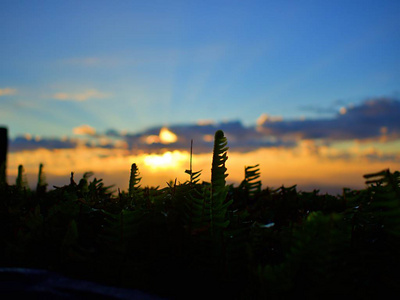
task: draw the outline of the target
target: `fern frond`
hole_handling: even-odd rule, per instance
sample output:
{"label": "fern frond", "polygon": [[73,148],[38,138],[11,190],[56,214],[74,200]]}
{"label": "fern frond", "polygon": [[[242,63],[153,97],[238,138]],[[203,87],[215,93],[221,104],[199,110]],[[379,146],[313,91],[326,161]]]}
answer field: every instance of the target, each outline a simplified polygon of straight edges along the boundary
{"label": "fern frond", "polygon": [[38,194],[43,194],[46,192],[46,188],[48,184],[47,185],[45,175],[43,169],[43,164],[40,164],[39,167],[38,180],[37,184],[36,191]]}
{"label": "fern frond", "polygon": [[139,170],[136,164],[134,162],[131,167],[131,170],[129,184],[129,196],[132,197],[134,196],[136,189],[140,187],[139,182],[140,184],[141,178],[140,176],[139,178]]}
{"label": "fern frond", "polygon": [[226,198],[228,191],[225,179],[229,174],[226,174],[227,169],[225,165],[227,158],[227,151],[230,147],[227,147],[227,140],[222,130],[218,130],[215,135],[211,176],[210,221],[211,233],[213,234],[215,230],[226,228],[229,224],[229,221],[226,216],[228,206],[232,204],[232,200],[226,202]]}
{"label": "fern frond", "polygon": [[138,203],[138,201],[143,200],[143,192],[141,189],[140,185],[141,177],[139,177],[140,173],[138,168],[136,164],[134,162],[131,167],[131,171],[130,176],[128,194],[129,198],[136,203]]}
{"label": "fern frond", "polygon": [[227,147],[227,140],[222,130],[218,130],[215,134],[213,153],[211,182],[213,190],[214,191],[221,187],[225,187],[225,178],[229,175],[226,174],[227,168],[225,167],[225,163],[228,158],[227,155],[227,151],[230,147]]}
{"label": "fern frond", "polygon": [[210,219],[209,214],[209,210],[210,202],[205,199],[209,199],[209,186],[205,185],[199,187],[194,186],[184,198],[184,220],[185,226],[188,232],[193,235],[197,235],[201,232],[208,230],[209,226]]}
{"label": "fern frond", "polygon": [[199,183],[200,179],[200,177],[202,170],[199,171],[195,172],[194,171],[191,175],[191,180],[193,185],[194,183],[194,185]]}
{"label": "fern frond", "polygon": [[25,173],[24,174],[24,169],[22,165],[19,165],[18,170],[18,174],[16,180],[16,184],[17,190],[21,191],[29,189]]}
{"label": "fern frond", "polygon": [[6,186],[7,182],[6,177],[6,163],[7,159],[8,143],[8,139],[7,128],[0,127],[0,189],[2,189]]}
{"label": "fern frond", "polygon": [[260,176],[260,172],[259,165],[258,163],[257,165],[245,167],[245,187],[248,192],[249,197],[255,197],[253,196],[261,191],[261,180],[258,180]]}
{"label": "fern frond", "polygon": [[108,217],[106,220],[108,224],[104,228],[102,238],[110,242],[123,242],[127,239],[129,239],[136,235],[138,231],[139,222],[144,215],[144,211],[140,210],[132,211],[123,209],[119,214],[106,213]]}
{"label": "fern frond", "polygon": [[263,281],[263,285],[267,288],[269,293],[281,295],[286,292],[296,291],[297,288],[306,290],[312,295],[311,299],[318,299],[325,294],[332,282],[339,282],[335,288],[340,289],[349,278],[342,266],[342,261],[346,256],[350,248],[350,228],[342,225],[342,216],[334,213],[325,216],[322,212],[311,212],[304,223],[295,230],[290,249],[282,263],[260,266],[258,271]]}
{"label": "fern frond", "polygon": [[364,175],[364,178],[369,179],[366,183],[370,185],[369,189],[371,208],[375,214],[382,218],[383,227],[389,234],[399,238],[400,236],[400,172],[391,173],[388,169],[377,173]]}

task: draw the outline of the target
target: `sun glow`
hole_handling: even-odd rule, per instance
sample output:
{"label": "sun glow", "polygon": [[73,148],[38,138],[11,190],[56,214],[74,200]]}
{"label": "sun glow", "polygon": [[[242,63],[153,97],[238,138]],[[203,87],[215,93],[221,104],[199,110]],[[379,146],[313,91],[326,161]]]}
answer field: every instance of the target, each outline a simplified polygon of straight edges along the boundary
{"label": "sun glow", "polygon": [[166,152],[161,155],[153,154],[146,155],[144,158],[144,164],[148,167],[154,170],[159,169],[167,169],[174,168],[174,169],[182,167],[182,164],[187,162],[189,158],[188,153],[184,152],[182,152],[175,150],[177,151],[169,152],[171,151]]}
{"label": "sun glow", "polygon": [[[275,147],[260,149],[245,153],[230,151],[226,165],[228,172],[227,182],[237,184],[243,180],[243,167],[260,164],[262,187],[278,187],[282,185],[288,186],[297,184],[299,189],[321,188],[321,192],[330,187],[340,188],[344,187],[357,188],[363,188],[365,180],[361,175],[388,168],[392,171],[400,169],[400,156],[395,150],[399,148],[399,142],[381,144],[379,147],[372,143],[355,143],[320,145],[309,140],[305,140],[296,147],[292,148],[285,148]],[[113,184],[125,191],[128,187],[131,164],[136,163],[139,168],[142,179],[141,186],[164,186],[166,180],[175,179],[182,183],[190,177],[183,171],[189,168],[190,152],[175,150],[159,154],[153,153],[132,153],[126,149],[90,148],[83,145],[76,148],[51,150],[43,148],[9,153],[7,168],[8,182],[14,184],[17,176],[19,164],[23,165],[28,181],[34,189],[37,181],[38,168],[40,163],[44,163],[46,176],[49,184],[49,189],[54,186],[61,186],[68,183],[70,172],[74,172],[76,181],[87,171],[95,173],[97,178],[102,178],[106,184]],[[201,171],[201,180],[210,181],[211,174],[212,153],[193,154],[193,171]]]}
{"label": "sun glow", "polygon": [[178,138],[176,134],[175,134],[166,128],[164,126],[160,131],[159,135],[161,143],[166,144],[174,143],[176,142]]}
{"label": "sun glow", "polygon": [[149,144],[157,143],[168,144],[175,143],[178,139],[177,135],[165,127],[164,127],[160,130],[159,135],[150,135],[145,138],[146,143]]}

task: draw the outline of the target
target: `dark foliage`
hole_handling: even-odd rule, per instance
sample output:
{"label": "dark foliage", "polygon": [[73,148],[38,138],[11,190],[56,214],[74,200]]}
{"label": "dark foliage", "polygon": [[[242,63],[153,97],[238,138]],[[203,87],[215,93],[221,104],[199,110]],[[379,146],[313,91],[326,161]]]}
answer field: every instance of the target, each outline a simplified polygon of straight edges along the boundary
{"label": "dark foliage", "polygon": [[317,192],[298,192],[296,186],[261,189],[259,165],[246,167],[244,181],[237,187],[226,184],[227,141],[222,131],[218,131],[215,136],[211,182],[200,182],[201,171],[186,170],[190,177],[187,182],[177,184],[173,182],[164,188],[141,187],[138,166],[132,165],[129,190],[115,195],[98,179],[89,180],[93,174],[87,172],[77,185],[71,173],[70,184],[47,192],[43,166],[39,171],[39,178],[36,191],[29,190],[21,166],[16,185],[6,185],[0,196],[0,267],[38,268],[58,272],[78,279],[95,281],[104,284],[147,291],[166,298],[189,299],[214,296],[229,299],[299,298],[315,299],[338,298],[369,299],[399,291],[400,283],[400,173],[387,170],[366,176],[368,185],[362,190],[344,190],[342,195],[322,195]]}

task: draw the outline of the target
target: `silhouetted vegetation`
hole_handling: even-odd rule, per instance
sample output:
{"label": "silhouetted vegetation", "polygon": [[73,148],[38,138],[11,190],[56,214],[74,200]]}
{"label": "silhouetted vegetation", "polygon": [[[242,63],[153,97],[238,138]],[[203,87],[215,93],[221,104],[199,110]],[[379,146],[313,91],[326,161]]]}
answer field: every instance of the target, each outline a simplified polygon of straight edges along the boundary
{"label": "silhouetted vegetation", "polygon": [[121,191],[115,196],[101,179],[89,179],[94,175],[87,172],[77,184],[72,174],[68,185],[48,191],[41,165],[36,191],[28,189],[21,165],[15,185],[9,185],[4,182],[0,204],[1,266],[14,267],[40,268],[59,272],[72,277],[95,281],[105,284],[144,290],[164,297],[192,299],[214,296],[229,299],[305,298],[312,299],[345,297],[356,299],[368,299],[398,291],[400,286],[400,173],[387,171],[366,175],[367,185],[363,190],[344,189],[342,195],[320,194],[318,190],[310,192],[297,191],[296,186],[261,189],[259,165],[245,167],[244,179],[239,186],[226,185],[227,141],[222,131],[216,131],[214,144],[211,182],[200,182],[201,171],[185,170],[190,179],[183,183],[170,182],[165,188],[140,187],[140,171],[136,164],[132,165],[128,192]]}

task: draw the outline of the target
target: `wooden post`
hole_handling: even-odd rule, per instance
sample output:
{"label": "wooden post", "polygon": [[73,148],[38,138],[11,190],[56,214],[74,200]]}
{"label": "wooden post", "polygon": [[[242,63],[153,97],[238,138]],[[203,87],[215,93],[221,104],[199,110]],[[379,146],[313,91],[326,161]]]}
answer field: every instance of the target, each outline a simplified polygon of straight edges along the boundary
{"label": "wooden post", "polygon": [[5,186],[6,184],[6,163],[7,159],[8,143],[7,128],[1,127],[0,128],[0,188]]}

